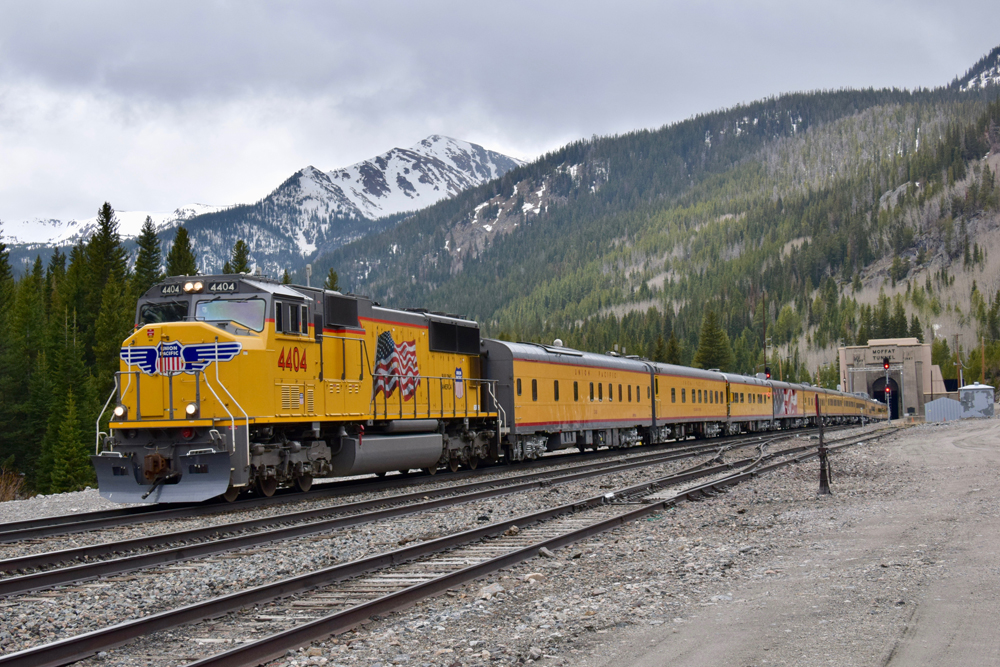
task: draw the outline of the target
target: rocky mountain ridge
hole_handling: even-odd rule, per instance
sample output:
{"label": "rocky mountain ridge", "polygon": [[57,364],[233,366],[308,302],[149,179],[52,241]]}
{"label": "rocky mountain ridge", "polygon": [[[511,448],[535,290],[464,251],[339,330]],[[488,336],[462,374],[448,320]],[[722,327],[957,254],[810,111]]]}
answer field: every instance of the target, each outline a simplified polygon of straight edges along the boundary
{"label": "rocky mountain ridge", "polygon": [[[266,272],[279,275],[285,270],[297,270],[318,253],[325,252],[390,226],[410,212],[418,210],[502,175],[522,162],[478,145],[440,135],[432,135],[407,149],[394,148],[373,158],[342,168],[325,172],[311,165],[299,170],[257,203],[231,206],[186,205],[168,213],[117,211],[122,236],[128,239],[137,235],[147,215],[152,217],[162,240],[169,243],[177,226],[182,224],[189,229],[202,272],[219,271],[226,258],[219,248],[231,248],[237,239],[245,239],[253,250],[253,261]],[[47,255],[56,247],[65,247],[89,236],[94,227],[96,218],[77,221],[37,220],[3,224],[1,230],[15,262],[28,263],[38,254]]]}

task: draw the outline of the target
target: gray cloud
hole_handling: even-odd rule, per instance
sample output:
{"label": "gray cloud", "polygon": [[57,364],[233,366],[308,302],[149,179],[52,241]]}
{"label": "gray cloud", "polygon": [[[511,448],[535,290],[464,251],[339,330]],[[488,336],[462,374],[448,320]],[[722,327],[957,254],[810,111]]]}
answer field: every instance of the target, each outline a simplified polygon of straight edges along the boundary
{"label": "gray cloud", "polygon": [[547,3],[391,2],[355,3],[174,2],[157,5],[129,2],[37,2],[5,5],[0,35],[0,219],[87,216],[106,198],[120,208],[160,210],[192,201],[232,203],[257,199],[296,169],[310,163],[325,169],[346,165],[398,145],[408,146],[434,131],[469,140],[521,157],[531,157],[575,138],[657,126],[703,112],[787,91],[870,86],[929,87],[944,84],[996,45],[997,5],[989,2],[845,2],[816,5],[776,0],[756,3],[551,2]]}

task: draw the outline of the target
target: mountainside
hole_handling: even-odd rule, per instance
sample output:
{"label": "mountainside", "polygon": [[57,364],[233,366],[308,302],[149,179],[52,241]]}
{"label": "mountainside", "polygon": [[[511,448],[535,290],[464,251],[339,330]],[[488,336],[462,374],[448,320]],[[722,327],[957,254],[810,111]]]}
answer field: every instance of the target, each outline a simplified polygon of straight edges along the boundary
{"label": "mountainside", "polygon": [[953,83],[963,91],[978,89],[983,89],[989,86],[1000,86],[1000,45],[980,60],[964,75]]}
{"label": "mountainside", "polygon": [[[394,228],[343,247],[315,262],[321,272],[334,267],[347,287],[398,307],[421,306],[474,316],[493,334],[540,341],[560,337],[569,344],[601,352],[615,345],[653,356],[659,338],[678,337],[684,362],[692,359],[705,309],[718,311],[736,352],[735,371],[752,372],[764,362],[763,327],[795,377],[814,377],[818,366],[833,359],[835,343],[893,334],[914,324],[927,337],[930,323],[941,323],[940,335],[965,334],[966,345],[987,324],[1000,281],[987,258],[997,221],[994,159],[998,150],[996,85],[965,85],[988,80],[996,55],[991,53],[954,84],[929,91],[869,90],[786,95],[702,116],[656,130],[578,142],[410,217]],[[980,299],[973,304],[968,298],[977,277]],[[963,275],[955,282],[956,261]]]}
{"label": "mountainside", "polygon": [[[500,176],[521,162],[474,144],[434,134],[408,149],[395,148],[374,158],[326,173],[312,166],[302,168],[258,203],[228,207],[189,205],[168,214],[151,214],[161,239],[169,244],[179,224],[189,229],[202,273],[220,271],[229,251],[238,239],[246,240],[253,250],[252,260],[267,273],[279,275],[285,270],[298,270],[312,257],[391,226],[406,214],[455,195],[468,188]],[[71,245],[93,233],[95,217],[81,221],[35,220],[3,225],[2,231],[14,263],[26,266],[40,253],[46,259],[54,247]],[[136,237],[146,216],[146,212],[118,212],[123,238]]]}

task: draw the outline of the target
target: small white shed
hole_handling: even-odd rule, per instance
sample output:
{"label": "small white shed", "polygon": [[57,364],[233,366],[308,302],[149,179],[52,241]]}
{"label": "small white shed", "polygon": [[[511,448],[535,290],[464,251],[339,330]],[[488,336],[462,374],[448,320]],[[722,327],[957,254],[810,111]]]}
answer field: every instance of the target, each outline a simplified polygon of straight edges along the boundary
{"label": "small white shed", "polygon": [[965,385],[959,389],[959,399],[963,409],[963,418],[990,417],[994,416],[994,387],[976,382],[970,385]]}

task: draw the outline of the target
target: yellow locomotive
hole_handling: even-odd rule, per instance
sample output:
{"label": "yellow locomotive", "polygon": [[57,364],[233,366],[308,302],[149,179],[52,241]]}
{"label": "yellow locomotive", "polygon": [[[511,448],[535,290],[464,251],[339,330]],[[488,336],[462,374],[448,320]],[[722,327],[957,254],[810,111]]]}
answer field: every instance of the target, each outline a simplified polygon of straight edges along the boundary
{"label": "yellow locomotive", "polygon": [[92,457],[103,497],[122,502],[193,502],[221,495],[231,499],[250,487],[268,497],[281,485],[308,489],[314,477],[355,475],[421,468],[475,466],[480,458],[497,458],[497,415],[484,407],[492,385],[480,378],[478,324],[442,314],[385,309],[366,298],[311,287],[287,286],[263,277],[223,275],[171,278],[148,291],[137,304],[135,332],[123,343],[109,434],[99,439],[101,451]]}

